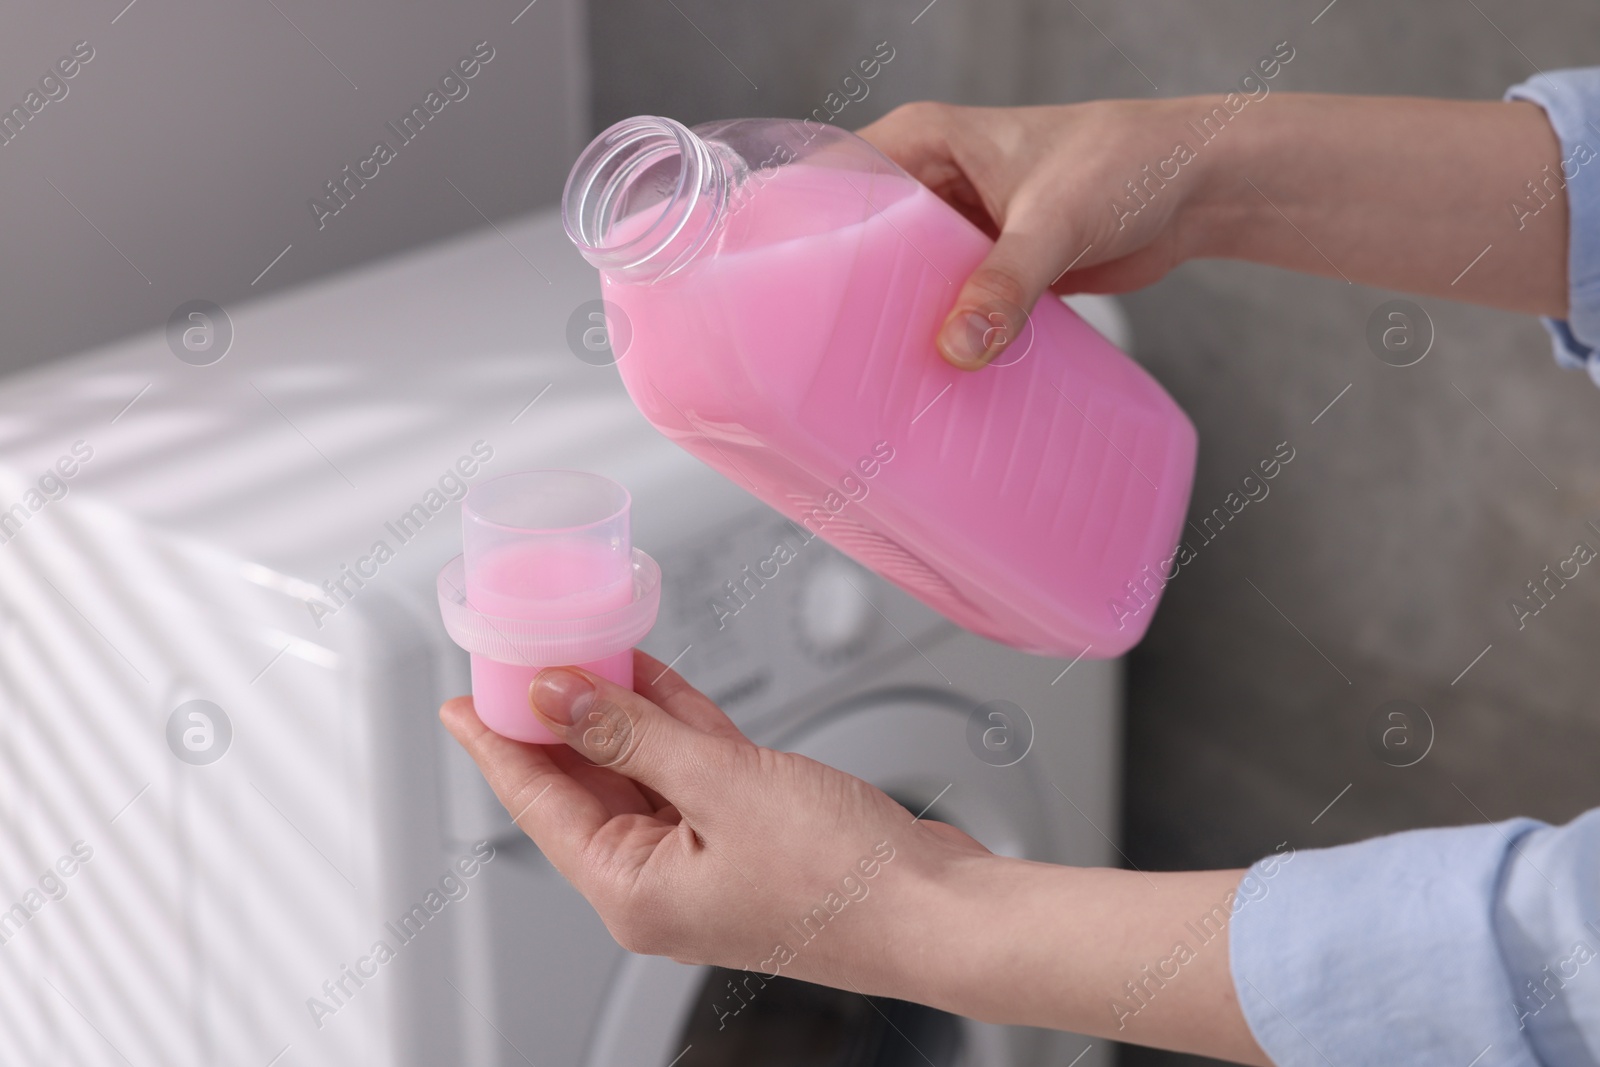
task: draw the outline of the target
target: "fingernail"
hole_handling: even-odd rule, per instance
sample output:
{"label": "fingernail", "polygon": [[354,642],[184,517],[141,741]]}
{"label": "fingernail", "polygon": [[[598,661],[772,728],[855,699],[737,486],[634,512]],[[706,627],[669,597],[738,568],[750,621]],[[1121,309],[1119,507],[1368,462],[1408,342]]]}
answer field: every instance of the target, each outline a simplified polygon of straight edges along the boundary
{"label": "fingernail", "polygon": [[941,339],[941,346],[947,357],[958,364],[970,366],[980,365],[983,361],[992,324],[982,315],[976,312],[968,312],[953,319],[945,326]]}
{"label": "fingernail", "polygon": [[537,714],[556,725],[570,725],[579,719],[595,696],[594,686],[587,678],[575,671],[562,668],[552,668],[539,671],[531,685],[530,698]]}

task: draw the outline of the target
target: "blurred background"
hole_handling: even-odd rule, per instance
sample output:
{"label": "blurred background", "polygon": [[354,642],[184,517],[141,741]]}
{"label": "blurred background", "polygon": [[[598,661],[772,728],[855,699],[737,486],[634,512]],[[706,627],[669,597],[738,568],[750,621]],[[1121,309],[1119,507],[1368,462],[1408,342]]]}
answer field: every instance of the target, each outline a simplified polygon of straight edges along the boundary
{"label": "blurred background", "polygon": [[[629,114],[665,114],[689,123],[737,115],[803,116],[822,104],[855,62],[886,41],[895,58],[836,121],[855,128],[912,99],[1007,106],[1225,91],[1280,40],[1296,50],[1272,89],[1490,99],[1539,70],[1596,63],[1600,7],[1488,0],[1303,0],[1266,6],[1252,0],[824,0],[804,5],[712,0],[590,0],[586,11],[541,0],[316,4],[295,0],[220,6],[185,0],[56,5],[24,0],[0,15],[0,104],[9,107],[80,40],[94,49],[62,99],[50,101],[0,148],[1,371],[35,366],[160,325],[184,301],[207,298],[226,307],[556,203],[570,159],[592,133]],[[1148,638],[1128,660],[1121,847],[1143,869],[1244,865],[1280,845],[1319,847],[1412,827],[1528,815],[1560,822],[1597,803],[1600,582],[1586,571],[1520,631],[1508,603],[1600,521],[1600,389],[1554,365],[1538,323],[1513,315],[1422,299],[1435,339],[1423,361],[1403,369],[1378,360],[1365,339],[1369,316],[1394,294],[1237,263],[1200,262],[1124,299],[1138,356],[1192,414],[1203,441],[1193,515],[1208,513],[1249,470],[1287,441],[1295,460],[1175,581]],[[470,86],[338,213],[320,220],[310,205],[479,40],[494,52]],[[1416,763],[1373,741],[1373,720],[1388,701],[1405,701]],[[1183,1057],[1127,1049],[1125,1064],[1187,1063]],[[559,73],[538,59],[554,46],[573,58]]]}

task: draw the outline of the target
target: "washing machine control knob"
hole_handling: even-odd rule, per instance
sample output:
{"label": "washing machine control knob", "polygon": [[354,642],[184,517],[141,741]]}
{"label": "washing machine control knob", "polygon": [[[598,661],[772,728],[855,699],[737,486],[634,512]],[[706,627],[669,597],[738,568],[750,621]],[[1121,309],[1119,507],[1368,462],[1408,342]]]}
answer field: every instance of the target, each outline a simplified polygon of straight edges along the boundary
{"label": "washing machine control knob", "polygon": [[826,658],[835,658],[863,650],[861,644],[871,630],[877,612],[867,597],[871,590],[869,575],[859,567],[841,557],[829,556],[808,570],[798,597],[798,625],[801,640],[808,650]]}

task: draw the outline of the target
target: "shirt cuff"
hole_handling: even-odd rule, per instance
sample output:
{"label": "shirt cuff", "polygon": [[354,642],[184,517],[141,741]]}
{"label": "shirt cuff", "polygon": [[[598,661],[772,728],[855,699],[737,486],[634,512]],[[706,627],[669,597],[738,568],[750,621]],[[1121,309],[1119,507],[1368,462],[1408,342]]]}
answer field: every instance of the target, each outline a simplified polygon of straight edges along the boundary
{"label": "shirt cuff", "polygon": [[1600,808],[1563,826],[1538,829],[1520,840],[1505,874],[1495,914],[1496,930],[1515,995],[1513,1010],[1540,1063],[1590,1066],[1600,1062]]}
{"label": "shirt cuff", "polygon": [[[1569,214],[1568,270],[1569,308],[1567,320],[1541,319],[1551,335],[1556,360],[1565,367],[1586,369],[1596,384],[1600,384],[1600,271],[1600,150],[1600,67],[1552,71],[1535,76],[1507,90],[1505,99],[1533,102],[1544,110],[1561,144],[1560,174],[1549,171],[1529,177],[1532,185],[1549,193],[1565,188]],[[1541,203],[1535,192],[1529,191],[1520,210],[1518,200],[1511,201],[1511,210],[1521,228],[1529,214],[1536,212]]]}
{"label": "shirt cuff", "polygon": [[1286,864],[1280,854],[1255,864],[1241,881],[1230,926],[1230,964],[1240,1007],[1258,1044],[1278,1065],[1372,1063],[1466,1067],[1492,1046],[1494,1067],[1535,1067],[1537,1062],[1519,1027],[1511,985],[1495,933],[1496,895],[1506,861],[1517,840],[1545,824],[1522,818],[1494,825],[1408,832],[1330,849],[1300,851]]}

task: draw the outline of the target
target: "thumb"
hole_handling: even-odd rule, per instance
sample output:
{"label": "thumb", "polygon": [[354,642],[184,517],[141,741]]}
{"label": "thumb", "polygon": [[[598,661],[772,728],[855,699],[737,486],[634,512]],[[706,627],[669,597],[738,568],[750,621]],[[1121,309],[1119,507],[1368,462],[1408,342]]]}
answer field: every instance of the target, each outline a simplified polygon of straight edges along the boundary
{"label": "thumb", "polygon": [[1059,271],[1052,242],[1024,233],[1004,230],[989,254],[967,280],[938,335],[937,345],[944,358],[958,368],[972,370],[987,365],[1018,339],[1027,336],[1032,308]]}
{"label": "thumb", "polygon": [[711,779],[706,772],[727,766],[729,740],[697,729],[677,719],[646,698],[580,668],[562,667],[539,671],[530,688],[530,702],[535,713],[558,738],[594,763],[648,786],[682,811],[693,806],[700,784]]}

